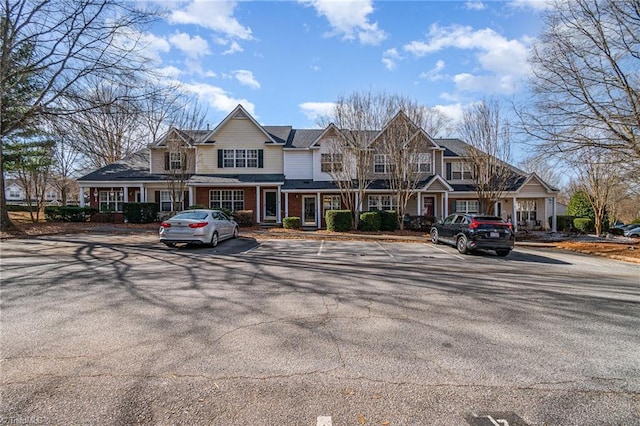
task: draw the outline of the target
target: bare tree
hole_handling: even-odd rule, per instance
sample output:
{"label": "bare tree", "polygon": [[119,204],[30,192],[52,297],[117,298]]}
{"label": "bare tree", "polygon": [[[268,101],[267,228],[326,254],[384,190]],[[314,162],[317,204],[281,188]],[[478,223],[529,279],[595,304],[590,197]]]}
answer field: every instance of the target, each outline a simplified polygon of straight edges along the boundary
{"label": "bare tree", "polygon": [[[395,113],[393,117],[389,118],[377,143],[376,152],[383,155],[387,164],[386,179],[389,188],[395,199],[394,205],[398,214],[400,229],[404,229],[404,217],[409,201],[416,196],[422,182],[433,173],[431,169],[432,160],[429,148],[432,144],[430,137],[424,130],[425,123],[433,124],[431,114],[433,110],[424,107],[412,100],[401,96],[395,95],[387,98],[386,119],[390,114]],[[437,128],[431,130],[437,132]]]}
{"label": "bare tree", "polygon": [[355,92],[347,96],[340,96],[332,114],[324,119],[323,124],[333,123],[340,132],[327,149],[330,155],[341,156],[343,166],[327,171],[332,177],[335,184],[339,189],[343,204],[354,214],[354,226],[357,230],[359,219],[359,212],[367,190],[373,179],[372,173],[373,153],[371,145],[376,134],[376,129],[381,129],[384,122],[383,103],[384,95],[376,94],[369,92]]}
{"label": "bare tree", "polygon": [[621,186],[622,181],[621,174],[618,167],[619,163],[616,159],[612,158],[609,151],[605,149],[597,147],[586,147],[580,151],[576,151],[570,158],[570,163],[576,173],[576,179],[574,182],[578,190],[582,190],[587,196],[594,212],[595,230],[597,235],[601,234],[603,230],[603,223],[608,213],[608,209],[618,201],[616,194],[621,195],[615,190]]}
{"label": "bare tree", "polygon": [[640,0],[621,1],[615,0],[558,0],[544,16],[544,30],[535,46],[530,60],[533,72],[531,83],[533,95],[528,108],[521,113],[522,124],[528,134],[536,138],[542,151],[548,153],[562,153],[580,150],[585,147],[596,147],[625,154],[637,168],[640,163]]}
{"label": "bare tree", "polygon": [[481,211],[487,214],[493,214],[495,204],[507,190],[514,176],[514,171],[509,164],[511,157],[511,125],[501,117],[501,105],[497,99],[488,99],[470,106],[464,111],[459,131],[462,138],[469,146],[466,153],[468,163],[472,170],[474,186],[476,190]]}
{"label": "bare tree", "polygon": [[[13,133],[31,125],[40,117],[67,115],[73,113],[59,102],[89,76],[119,76],[125,81],[131,75],[145,69],[145,61],[141,54],[141,34],[137,31],[150,20],[150,13],[135,8],[138,3],[122,0],[0,0],[0,36],[2,43],[0,50],[0,152],[0,229],[4,231],[13,228],[7,212],[4,185],[3,147],[6,138]],[[18,104],[6,104],[5,95],[31,78],[33,91]],[[31,49],[27,60],[17,63],[15,59],[17,54],[27,49]]]}
{"label": "bare tree", "polygon": [[[75,192],[78,188],[75,177],[77,171],[79,152],[74,149],[69,140],[69,136],[62,132],[56,134],[55,146],[53,148],[53,160],[52,169],[50,175],[50,182],[61,195],[61,203],[66,206],[71,197],[75,198]],[[78,195],[83,197],[83,194]]]}

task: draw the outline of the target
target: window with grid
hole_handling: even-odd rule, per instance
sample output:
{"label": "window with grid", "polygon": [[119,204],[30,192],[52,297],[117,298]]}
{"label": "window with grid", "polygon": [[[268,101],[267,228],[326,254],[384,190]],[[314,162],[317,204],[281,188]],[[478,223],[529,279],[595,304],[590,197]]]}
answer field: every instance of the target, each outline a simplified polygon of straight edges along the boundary
{"label": "window with grid", "polygon": [[180,152],[170,152],[169,155],[169,161],[170,169],[173,170],[181,169],[182,167],[182,153]]}
{"label": "window with grid", "polygon": [[210,208],[215,209],[225,209],[232,212],[240,210],[244,210],[244,190],[210,190]]}
{"label": "window with grid", "polygon": [[9,198],[19,198],[21,197],[21,193],[19,190],[11,189],[9,191]]}
{"label": "window with grid", "polygon": [[452,177],[451,175],[452,180],[473,179],[473,175],[471,165],[466,163],[460,162],[455,162],[451,164]]}
{"label": "window with grid", "polygon": [[386,211],[394,210],[393,197],[389,195],[370,195],[368,198],[369,211],[382,210],[388,210]]}
{"label": "window with grid", "polygon": [[432,158],[431,153],[418,153],[412,156],[412,163],[415,164],[416,171],[420,173],[432,173]]}
{"label": "window with grid", "polygon": [[222,154],[223,166],[225,168],[258,168],[259,163],[258,159],[259,155],[257,149],[224,149]]}
{"label": "window with grid", "polygon": [[99,208],[100,212],[122,212],[123,196],[123,191],[99,191]]}
{"label": "window with grid", "polygon": [[326,212],[329,210],[337,210],[341,209],[341,196],[337,195],[333,195],[329,196],[323,196],[323,217],[326,217]]}
{"label": "window with grid", "polygon": [[339,172],[343,170],[343,157],[341,153],[322,153],[321,156],[321,171],[325,173],[335,172]]}
{"label": "window with grid", "polygon": [[167,212],[173,211],[172,210],[172,200],[171,191],[167,190],[163,190],[161,191],[160,192],[160,211]]}
{"label": "window with grid", "polygon": [[476,200],[456,200],[456,213],[479,213],[479,202]]}
{"label": "window with grid", "polygon": [[537,200],[518,200],[516,204],[517,216],[518,222],[531,221],[537,221]]}
{"label": "window with grid", "polygon": [[387,156],[383,154],[375,154],[374,157],[374,173],[387,173],[388,171],[388,165]]}

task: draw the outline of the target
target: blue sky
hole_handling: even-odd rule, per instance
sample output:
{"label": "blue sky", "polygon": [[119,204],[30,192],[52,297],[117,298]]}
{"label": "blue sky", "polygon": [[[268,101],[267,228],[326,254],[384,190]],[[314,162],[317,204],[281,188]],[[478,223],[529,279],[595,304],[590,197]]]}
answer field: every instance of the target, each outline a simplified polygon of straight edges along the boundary
{"label": "blue sky", "polygon": [[215,127],[239,102],[264,125],[291,125],[298,128],[316,127],[316,117],[329,109],[338,96],[356,91],[383,91],[407,95],[428,106],[436,106],[455,120],[465,106],[484,97],[494,95],[510,99],[524,96],[528,49],[540,30],[539,12],[548,4],[544,0],[488,1],[361,1],[313,0],[291,1],[229,1],[190,0],[186,1],[165,1],[158,3],[167,11],[165,19],[155,24],[144,36],[155,67],[170,81],[181,81],[185,90],[197,94],[209,110],[208,122]]}

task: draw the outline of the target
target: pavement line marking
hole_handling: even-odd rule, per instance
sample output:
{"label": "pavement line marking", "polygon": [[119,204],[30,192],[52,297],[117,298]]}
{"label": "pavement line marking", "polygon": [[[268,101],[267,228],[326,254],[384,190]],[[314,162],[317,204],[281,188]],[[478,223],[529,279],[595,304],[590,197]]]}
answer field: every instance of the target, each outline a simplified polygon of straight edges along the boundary
{"label": "pavement line marking", "polygon": [[317,253],[317,256],[320,256],[322,253],[323,248],[325,240],[321,240],[321,243]]}
{"label": "pavement line marking", "polygon": [[381,242],[376,241],[376,243],[386,254],[392,258],[394,258],[394,256],[386,249],[379,243]]}
{"label": "pavement line marking", "polygon": [[317,419],[317,426],[332,426],[332,418],[329,416],[318,416]]}
{"label": "pavement line marking", "polygon": [[[432,244],[432,247],[440,251],[445,253],[450,254],[455,257],[459,259],[465,259],[461,256],[456,254],[452,254],[448,251],[437,246]],[[425,245],[428,245],[426,242]]]}

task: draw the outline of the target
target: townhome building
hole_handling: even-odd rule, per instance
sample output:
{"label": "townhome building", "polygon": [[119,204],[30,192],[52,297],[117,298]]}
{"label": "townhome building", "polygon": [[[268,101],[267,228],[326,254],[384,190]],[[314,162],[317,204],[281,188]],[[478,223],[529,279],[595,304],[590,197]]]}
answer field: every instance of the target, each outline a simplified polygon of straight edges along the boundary
{"label": "townhome building", "polygon": [[[284,217],[299,216],[304,226],[319,229],[326,226],[324,219],[327,210],[344,208],[340,186],[336,184],[335,171],[353,161],[348,152],[335,152],[335,140],[344,136],[343,131],[332,124],[323,129],[296,129],[291,126],[268,126],[259,124],[242,106],[238,106],[212,130],[185,130],[172,128],[150,147],[117,162],[92,172],[78,179],[81,194],[88,192],[89,205],[102,211],[121,212],[123,204],[129,202],[156,202],[161,212],[177,211],[192,205],[227,209],[231,211],[251,210],[255,224],[281,224]],[[453,212],[480,213],[480,206],[474,184],[473,170],[467,156],[469,145],[458,139],[433,139],[419,127],[415,137],[419,138],[418,151],[410,158],[419,174],[405,211],[410,215],[443,218]],[[494,207],[494,214],[513,221],[515,227],[555,230],[556,202],[558,191],[535,174],[528,174],[510,165],[513,177]],[[356,200],[361,210],[396,210],[394,191],[389,184],[389,172],[394,166],[389,156],[375,147],[387,136],[384,129],[371,129],[371,156],[370,175],[363,199]]]}

